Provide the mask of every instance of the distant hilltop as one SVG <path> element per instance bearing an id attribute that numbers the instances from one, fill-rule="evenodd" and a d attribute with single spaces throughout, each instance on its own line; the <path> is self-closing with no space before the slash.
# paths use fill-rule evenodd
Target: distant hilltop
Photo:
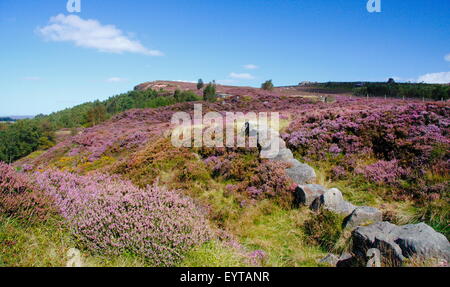
<path id="1" fill-rule="evenodd" d="M 35 117 L 33 116 L 0 116 L 0 122 L 12 122 L 25 119 L 31 119 Z"/>
<path id="2" fill-rule="evenodd" d="M 10 117 L 0 117 L 0 122 L 13 122 L 16 120 Z"/>

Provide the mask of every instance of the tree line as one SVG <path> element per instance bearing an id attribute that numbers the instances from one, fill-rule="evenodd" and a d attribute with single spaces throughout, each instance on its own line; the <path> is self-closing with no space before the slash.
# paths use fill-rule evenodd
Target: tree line
<path id="1" fill-rule="evenodd" d="M 391 81 L 387 83 L 369 83 L 364 85 L 364 86 L 353 89 L 353 94 L 359 96 L 366 96 L 366 95 L 378 97 L 383 97 L 412 98 L 416 98 L 434 100 L 438 101 L 442 100 L 446 101 L 446 100 L 450 99 L 450 85 L 428 84 L 415 84 L 403 83 L 399 84 Z"/>
<path id="2" fill-rule="evenodd" d="M 310 86 L 312 87 L 324 89 L 324 90 L 346 92 L 351 93 L 356 96 L 388 97 L 403 98 L 416 98 L 441 101 L 439 100 L 446 100 L 450 99 L 450 85 L 440 84 L 410 83 L 396 83 L 394 79 L 390 79 L 386 82 L 335 82 L 315 83 Z"/>
<path id="3" fill-rule="evenodd" d="M 99 124 L 114 115 L 135 108 L 156 108 L 175 104 L 181 102 L 199 101 L 203 98 L 191 91 L 183 91 L 177 90 L 174 92 L 163 91 L 148 90 L 144 91 L 132 91 L 111 97 L 104 101 L 97 101 L 85 103 L 80 105 L 47 115 L 41 114 L 32 119 L 22 120 L 17 121 L 11 124 L 0 124 L 0 161 L 11 163 L 37 150 L 49 148 L 55 144 L 55 131 L 66 128 L 90 127 Z M 215 86 L 211 84 L 206 87 L 205 97 L 212 98 L 215 96 Z"/>

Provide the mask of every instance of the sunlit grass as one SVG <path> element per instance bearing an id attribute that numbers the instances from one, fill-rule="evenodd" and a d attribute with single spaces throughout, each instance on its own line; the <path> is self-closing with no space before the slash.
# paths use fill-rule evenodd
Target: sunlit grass
<path id="1" fill-rule="evenodd" d="M 192 250 L 187 254 L 185 258 L 179 265 L 179 267 L 244 267 L 249 265 L 245 262 L 245 258 L 230 246 L 226 246 L 224 243 L 216 241 L 211 241 L 207 243 Z"/>
<path id="2" fill-rule="evenodd" d="M 0 216 L 0 267 L 62 267 L 66 266 L 68 260 L 67 253 L 69 249 L 78 247 L 68 228 L 58 219 L 54 218 L 45 223 L 30 225 L 19 222 L 17 220 Z M 126 255 L 116 256 L 95 256 L 81 250 L 81 260 L 84 267 L 106 267 L 145 266 L 145 261 L 141 258 Z"/>
<path id="3" fill-rule="evenodd" d="M 269 201 L 264 201 L 254 206 L 247 207 L 243 212 L 239 220 L 230 224 L 229 228 L 240 240 L 243 245 L 252 250 L 263 250 L 269 255 L 265 263 L 267 266 L 278 267 L 295 266 L 318 266 L 317 261 L 324 257 L 326 253 L 321 251 L 318 247 L 307 244 L 301 227 L 305 219 L 308 217 L 309 211 L 305 210 L 284 210 Z"/>

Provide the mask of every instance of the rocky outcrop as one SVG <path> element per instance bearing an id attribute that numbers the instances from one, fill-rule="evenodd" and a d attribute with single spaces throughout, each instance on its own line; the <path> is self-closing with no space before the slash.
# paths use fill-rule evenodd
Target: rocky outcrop
<path id="1" fill-rule="evenodd" d="M 344 227 L 347 228 L 353 228 L 359 226 L 366 225 L 382 221 L 383 217 L 382 212 L 378 209 L 373 207 L 361 206 L 363 207 L 359 207 L 355 208 L 353 212 L 345 219 L 344 223 Z"/>
<path id="2" fill-rule="evenodd" d="M 315 181 L 316 179 L 316 174 L 313 168 L 306 164 L 304 164 L 295 159 L 293 159 L 288 162 L 291 166 L 290 168 L 286 169 L 286 173 L 295 183 L 299 185 L 311 183 Z"/>
<path id="3" fill-rule="evenodd" d="M 251 137 L 257 137 L 257 141 L 260 149 L 260 158 L 267 159 L 273 161 L 285 163 L 288 165 L 286 173 L 296 184 L 301 185 L 314 182 L 316 178 L 316 174 L 313 168 L 306 164 L 302 163 L 294 158 L 292 151 L 286 147 L 286 143 L 280 136 L 278 132 L 267 127 L 258 126 L 256 123 L 250 122 L 246 122 L 242 130 L 245 135 Z"/>
<path id="4" fill-rule="evenodd" d="M 357 265 L 358 263 L 356 259 L 352 254 L 348 253 L 343 253 L 339 258 L 335 266 L 338 267 L 356 267 L 359 265 Z"/>
<path id="5" fill-rule="evenodd" d="M 274 150 L 268 149 L 264 150 L 264 148 L 261 152 L 261 157 L 264 158 L 279 162 L 286 162 L 286 163 L 291 161 L 294 160 L 293 154 L 289 149 L 285 148 L 284 149 Z"/>
<path id="6" fill-rule="evenodd" d="M 313 210 L 317 211 L 321 208 L 324 208 L 328 210 L 339 214 L 345 216 L 349 216 L 357 207 L 347 201 L 345 201 L 341 192 L 341 191 L 335 188 L 332 188 L 319 197 L 315 199 L 311 206 Z"/>
<path id="7" fill-rule="evenodd" d="M 327 191 L 326 188 L 320 185 L 316 184 L 310 184 L 306 185 L 298 185 L 294 193 L 294 205 L 298 207 L 298 206 L 302 205 L 311 206 L 314 201 L 321 196 Z"/>
<path id="8" fill-rule="evenodd" d="M 331 266 L 336 266 L 339 261 L 340 258 L 336 255 L 331 253 L 319 261 L 319 263 L 324 264 Z"/>
<path id="9" fill-rule="evenodd" d="M 281 138 L 278 133 L 275 133 L 273 138 L 265 140 L 260 140 L 260 144 L 262 149 L 262 151 L 266 151 L 272 149 L 274 146 L 281 150 L 284 149 L 286 149 L 286 142 L 282 139 Z"/>
<path id="10" fill-rule="evenodd" d="M 367 250 L 375 248 L 381 251 L 381 261 L 388 266 L 401 266 L 405 259 L 415 257 L 426 260 L 434 258 L 439 259 L 450 260 L 450 244 L 445 236 L 437 232 L 425 223 L 401 226 L 394 225 L 388 222 L 379 222 L 368 226 L 356 228 L 352 233 L 353 251 L 354 256 L 361 266 L 365 266 L 367 262 Z"/>

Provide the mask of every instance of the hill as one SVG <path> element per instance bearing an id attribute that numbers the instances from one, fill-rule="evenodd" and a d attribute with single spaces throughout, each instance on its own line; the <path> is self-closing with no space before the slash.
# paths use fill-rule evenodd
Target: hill
<path id="1" fill-rule="evenodd" d="M 141 84 L 134 91 L 87 106 L 104 105 L 107 116 L 95 124 L 77 129 L 73 134 L 63 137 L 51 148 L 37 151 L 15 162 L 16 173 L 4 166 L 0 167 L 0 176 L 12 178 L 1 190 L 30 191 L 23 194 L 1 193 L 0 210 L 9 216 L 0 223 L 0 238 L 14 245 L 14 249 L 0 244 L 0 265 L 65 265 L 64 253 L 75 246 L 81 250 L 87 266 L 325 266 L 337 263 L 322 260 L 329 253 L 340 255 L 350 252 L 354 260 L 363 260 L 355 236 L 365 230 L 346 226 L 354 212 L 375 208 L 374 216 L 360 225 L 370 225 L 382 220 L 398 225 L 399 230 L 406 224 L 426 223 L 427 240 L 434 240 L 432 246 L 448 246 L 449 155 L 450 107 L 447 102 L 357 97 L 345 93 L 311 90 L 299 86 L 275 88 L 271 91 L 248 87 L 216 86 L 217 94 L 224 95 L 213 102 L 201 101 L 202 92 L 192 83 L 158 81 Z M 283 152 L 279 161 L 262 159 L 258 148 L 178 148 L 171 144 L 171 117 L 176 112 L 193 113 L 194 104 L 203 104 L 203 113 L 214 111 L 221 115 L 228 111 L 272 111 L 281 113 L 280 140 Z M 423 259 L 415 253 L 405 257 L 398 255 L 399 265 L 438 265 L 425 251 Z M 298 176 L 311 167 L 315 176 L 299 183 Z M 176 90 L 197 95 L 178 102 L 175 96 Z M 157 98 L 170 99 L 160 106 L 146 107 Z M 73 111 L 68 110 L 46 118 L 52 122 Z M 327 196 L 340 194 L 344 197 L 336 199 L 338 206 L 328 202 Z M 445 253 L 437 247 L 437 254 L 445 259 Z M 54 240 L 54 234 L 60 234 L 60 240 Z M 341 205 L 351 210 L 342 212 Z M 381 250 L 385 256 L 390 248 Z"/>

